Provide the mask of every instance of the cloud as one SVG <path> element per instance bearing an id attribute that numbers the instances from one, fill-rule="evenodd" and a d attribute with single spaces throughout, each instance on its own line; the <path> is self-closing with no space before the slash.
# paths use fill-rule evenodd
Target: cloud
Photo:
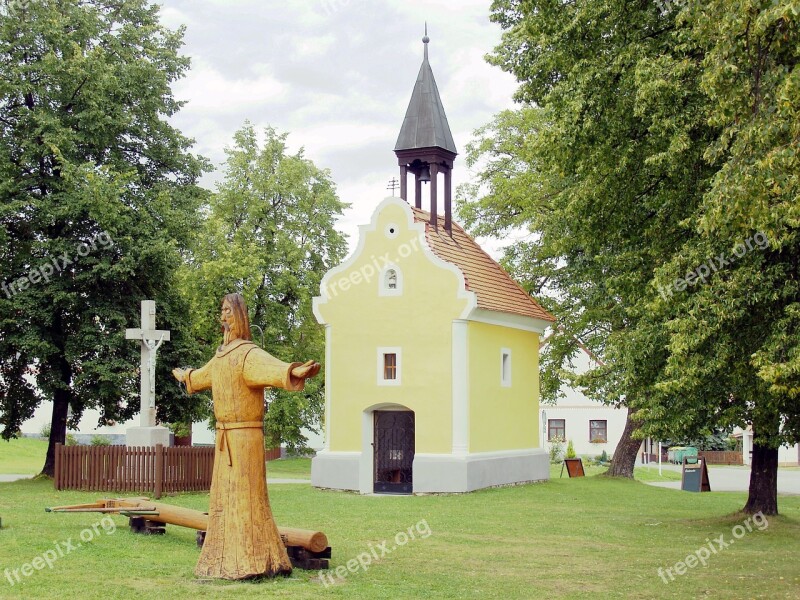
<path id="1" fill-rule="evenodd" d="M 297 39 L 292 33 L 282 37 L 286 40 L 286 47 L 292 47 L 295 59 L 306 59 L 322 57 L 331 50 L 332 46 L 336 43 L 337 39 L 335 35 L 329 33 L 321 36 L 313 36 Z"/>
<path id="2" fill-rule="evenodd" d="M 271 104 L 278 104 L 284 99 L 288 89 L 286 85 L 271 75 L 267 65 L 262 64 L 251 67 L 257 72 L 253 78 L 230 78 L 201 58 L 193 61 L 193 66 L 187 77 L 179 81 L 174 88 L 176 98 L 189 101 L 186 109 L 197 115 L 212 113 L 217 115 L 234 113 L 245 114 L 254 107 L 262 108 Z"/>
<path id="3" fill-rule="evenodd" d="M 496 112 L 513 106 L 512 97 L 518 85 L 514 77 L 485 62 L 484 57 L 488 51 L 482 48 L 474 48 L 459 49 L 455 54 L 452 70 L 445 88 L 439 90 L 442 96 L 450 98 L 455 113 L 464 111 L 468 113 L 492 111 Z M 475 89 L 482 91 L 478 94 L 474 93 Z"/>
<path id="4" fill-rule="evenodd" d="M 368 222 L 373 208 L 388 194 L 387 179 L 400 176 L 393 149 L 423 56 L 423 21 L 429 21 L 430 58 L 455 141 L 461 152 L 454 171 L 454 186 L 472 177 L 462 156 L 474 130 L 491 120 L 494 114 L 510 106 L 516 85 L 512 77 L 485 63 L 483 57 L 500 42 L 500 28 L 489 21 L 491 0 L 306 0 L 298 3 L 281 0 L 161 0 L 163 20 L 171 28 L 187 24 L 183 53 L 192 58 L 192 67 L 186 78 L 174 85 L 175 97 L 190 101 L 171 121 L 188 136 L 197 139 L 196 151 L 211 159 L 219 169 L 201 182 L 213 189 L 225 160 L 224 149 L 247 118 L 259 129 L 268 124 L 289 134 L 288 142 L 292 152 L 303 146 L 307 157 L 323 168 L 330 168 L 342 199 L 353 204 L 338 227 L 355 234 L 357 224 Z M 351 236 L 351 248 L 358 241 Z"/>

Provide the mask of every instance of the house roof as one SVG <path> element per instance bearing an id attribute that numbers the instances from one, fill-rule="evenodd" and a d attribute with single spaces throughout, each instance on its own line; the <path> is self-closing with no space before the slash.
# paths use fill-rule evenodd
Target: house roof
<path id="1" fill-rule="evenodd" d="M 461 270 L 465 279 L 466 289 L 476 294 L 478 307 L 482 309 L 519 315 L 554 322 L 555 318 L 546 311 L 494 260 L 456 223 L 452 223 L 452 237 L 444 230 L 444 216 L 438 216 L 438 230 L 431 225 L 429 212 L 412 207 L 415 221 L 424 223 L 426 228 L 426 240 L 432 251 L 441 259 L 453 264 Z"/>
<path id="2" fill-rule="evenodd" d="M 428 61 L 427 36 L 423 40 L 425 44 L 424 57 L 398 139 L 394 151 L 438 147 L 457 154 L 456 148 L 434 77 L 432 70 Z"/>
<path id="3" fill-rule="evenodd" d="M 572 336 L 576 343 L 578 349 L 584 352 L 589 358 L 591 360 L 604 367 L 606 363 L 598 357 L 585 345 L 581 339 L 576 336 Z M 539 349 L 541 350 L 550 343 L 551 338 L 564 331 L 562 327 L 558 327 L 558 332 L 552 331 L 542 339 L 539 345 Z"/>

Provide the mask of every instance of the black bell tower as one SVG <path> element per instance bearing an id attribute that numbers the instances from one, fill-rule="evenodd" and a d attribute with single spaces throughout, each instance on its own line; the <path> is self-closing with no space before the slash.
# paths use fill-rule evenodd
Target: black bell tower
<path id="1" fill-rule="evenodd" d="M 421 183 L 430 182 L 430 204 L 431 225 L 438 227 L 438 207 L 439 173 L 444 177 L 444 228 L 450 233 L 452 220 L 452 171 L 457 152 L 434 77 L 428 59 L 428 46 L 429 40 L 426 24 L 425 35 L 422 40 L 424 44 L 424 57 L 398 139 L 394 150 L 400 167 L 400 196 L 408 202 L 408 191 L 407 180 L 409 172 L 414 175 L 415 189 L 415 208 L 421 208 Z"/>

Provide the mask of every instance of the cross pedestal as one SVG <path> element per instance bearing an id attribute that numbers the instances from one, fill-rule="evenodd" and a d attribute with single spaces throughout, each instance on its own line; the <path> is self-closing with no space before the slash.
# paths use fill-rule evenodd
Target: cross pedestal
<path id="1" fill-rule="evenodd" d="M 126 338 L 140 341 L 141 348 L 140 387 L 140 426 L 129 428 L 126 433 L 126 445 L 130 447 L 135 446 L 154 446 L 158 444 L 169 446 L 169 430 L 165 427 L 156 425 L 155 386 L 155 367 L 157 351 L 163 341 L 170 341 L 170 331 L 155 329 L 155 301 L 145 300 L 141 302 L 141 327 L 137 329 L 126 329 Z"/>

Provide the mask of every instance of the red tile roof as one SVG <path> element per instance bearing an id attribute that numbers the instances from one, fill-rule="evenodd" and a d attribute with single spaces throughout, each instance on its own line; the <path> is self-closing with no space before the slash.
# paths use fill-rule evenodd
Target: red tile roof
<path id="1" fill-rule="evenodd" d="M 430 224 L 430 212 L 411 207 L 416 222 L 424 222 L 426 227 L 426 239 L 431 250 L 441 259 L 453 264 L 461 270 L 465 277 L 466 289 L 476 293 L 478 307 L 482 309 L 519 315 L 554 322 L 555 318 L 546 311 L 494 260 L 456 223 L 452 223 L 452 238 L 444 228 L 444 216 L 438 216 L 438 230 Z"/>

